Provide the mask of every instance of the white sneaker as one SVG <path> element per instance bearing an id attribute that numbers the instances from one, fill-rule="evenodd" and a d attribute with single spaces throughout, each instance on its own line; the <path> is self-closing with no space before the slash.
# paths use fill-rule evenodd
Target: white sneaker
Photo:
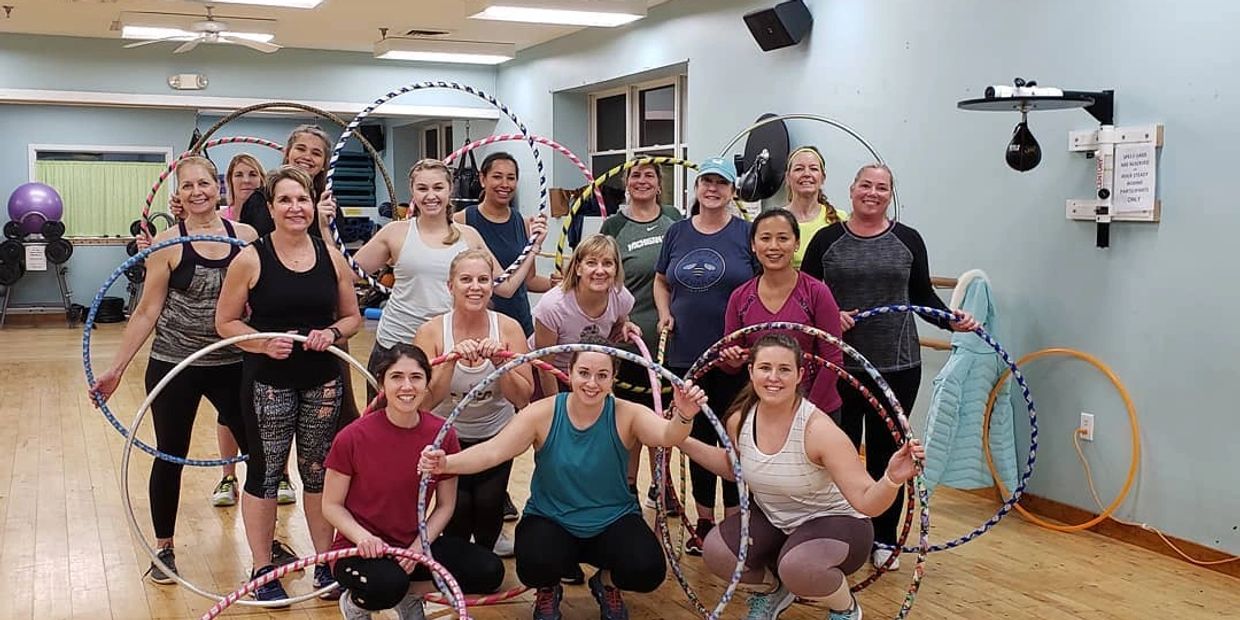
<path id="1" fill-rule="evenodd" d="M 358 606 L 353 602 L 351 593 L 346 591 L 339 599 L 339 606 L 342 617 L 346 620 L 371 620 L 372 616 L 371 612 Z"/>
<path id="2" fill-rule="evenodd" d="M 287 475 L 282 477 L 278 485 L 277 500 L 277 505 L 287 505 L 296 503 L 297 499 L 296 490 Z"/>
<path id="3" fill-rule="evenodd" d="M 873 551 L 872 556 L 872 563 L 875 568 L 880 567 L 887 562 L 889 558 L 893 555 L 893 551 L 888 549 L 878 548 Z M 897 557 L 888 568 L 889 571 L 898 571 L 900 566 L 899 558 Z"/>
<path id="4" fill-rule="evenodd" d="M 502 558 L 509 558 L 514 556 L 514 541 L 506 532 L 501 531 L 500 535 L 495 544 L 493 550 L 496 555 Z"/>
<path id="5" fill-rule="evenodd" d="M 407 594 L 398 605 L 394 608 L 397 613 L 398 620 L 426 620 L 424 608 L 424 601 L 420 595 Z"/>

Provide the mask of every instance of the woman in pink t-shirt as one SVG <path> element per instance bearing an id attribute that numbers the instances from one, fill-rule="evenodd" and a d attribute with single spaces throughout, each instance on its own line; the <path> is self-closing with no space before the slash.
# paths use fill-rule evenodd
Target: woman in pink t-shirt
<path id="1" fill-rule="evenodd" d="M 408 560 L 384 556 L 378 551 L 386 545 L 422 552 L 422 543 L 418 538 L 417 492 L 422 477 L 410 459 L 432 443 L 445 422 L 421 407 L 428 393 L 431 367 L 425 353 L 417 347 L 400 342 L 382 352 L 374 367 L 383 387 L 375 411 L 362 416 L 339 432 L 325 461 L 326 475 L 322 500 L 323 515 L 337 530 L 331 549 L 358 548 L 361 555 L 337 561 L 333 567 L 334 578 L 348 591 L 339 604 L 345 620 L 369 619 L 374 611 L 395 608 L 400 620 L 424 619 L 422 594 L 433 590 L 429 570 Z M 430 488 L 435 504 L 426 520 L 432 556 L 452 574 L 466 593 L 494 592 L 502 583 L 505 571 L 501 560 L 489 550 L 443 533 L 455 508 L 457 480 L 450 476 L 437 476 Z M 460 451 L 455 431 L 449 430 L 442 445 L 447 454 Z"/>
<path id="2" fill-rule="evenodd" d="M 837 337 L 842 337 L 839 308 L 829 288 L 821 281 L 802 273 L 792 266 L 794 255 L 800 243 L 800 229 L 795 215 L 784 208 L 765 211 L 755 219 L 750 230 L 750 245 L 761 266 L 760 274 L 737 288 L 730 297 L 725 316 L 725 335 L 746 326 L 772 322 L 789 322 L 810 325 Z M 836 387 L 837 375 L 811 362 L 800 386 L 810 402 L 838 422 L 841 399 Z M 839 348 L 801 332 L 783 332 L 796 338 L 802 349 L 838 365 L 842 365 L 842 353 Z M 744 350 L 768 332 L 759 332 L 743 337 L 736 345 L 725 348 L 721 353 L 726 371 L 737 372 L 746 363 Z"/>
<path id="3" fill-rule="evenodd" d="M 642 330 L 627 317 L 634 306 L 634 296 L 623 286 L 624 276 L 618 245 L 613 238 L 598 233 L 583 240 L 576 248 L 564 272 L 564 279 L 560 286 L 544 294 L 533 310 L 535 331 L 530 346 L 535 349 L 562 344 L 580 343 L 587 336 L 603 337 L 615 341 L 628 341 L 631 333 L 639 337 Z M 552 373 L 540 370 L 538 374 L 543 395 L 551 395 L 561 391 Z M 549 362 L 568 373 L 571 353 L 560 353 Z"/>

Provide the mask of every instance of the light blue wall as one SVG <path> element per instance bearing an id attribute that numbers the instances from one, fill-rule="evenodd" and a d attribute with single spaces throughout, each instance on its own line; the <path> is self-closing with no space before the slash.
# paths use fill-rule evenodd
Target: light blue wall
<path id="1" fill-rule="evenodd" d="M 955 274 L 977 266 L 990 272 L 1003 320 L 998 335 L 1015 355 L 1050 346 L 1075 347 L 1100 356 L 1127 382 L 1141 415 L 1143 452 L 1139 482 L 1119 514 L 1209 546 L 1240 553 L 1240 495 L 1234 489 L 1235 398 L 1230 390 L 1240 335 L 1223 312 L 1240 302 L 1240 291 L 1224 267 L 1240 218 L 1230 186 L 1231 148 L 1240 136 L 1233 105 L 1240 97 L 1234 74 L 1240 51 L 1240 3 L 1198 0 L 1191 8 L 1155 0 L 1051 0 L 1035 3 L 972 0 L 810 1 L 816 24 L 809 39 L 796 47 L 763 54 L 749 35 L 740 16 L 773 1 L 676 0 L 654 8 L 648 18 L 614 31 L 590 30 L 525 51 L 500 69 L 499 92 L 537 134 L 581 121 L 562 118 L 553 93 L 684 61 L 688 62 L 687 139 L 693 159 L 716 154 L 729 138 L 765 111 L 824 114 L 852 125 L 872 142 L 894 169 L 904 206 L 903 220 L 923 232 L 936 274 Z M 1160 225 L 1114 225 L 1110 250 L 1095 249 L 1093 225 L 1065 220 L 1065 200 L 1092 194 L 1094 162 L 1066 152 L 1067 132 L 1097 127 L 1084 111 L 1039 112 L 1029 120 L 1044 149 L 1042 166 L 1024 175 L 1006 168 L 1001 157 L 1018 115 L 959 111 L 956 102 L 1018 75 L 1068 89 L 1116 89 L 1119 125 L 1163 122 L 1167 128 L 1158 181 L 1164 219 Z M 1043 362 L 1027 370 L 1040 413 L 1041 446 L 1031 492 L 1096 511 L 1069 438 L 1081 411 L 1097 413 L 1097 440 L 1086 447 L 1104 503 L 1118 491 L 1129 460 L 1127 419 L 1107 380 L 1079 363 Z M 793 142 L 815 142 L 828 154 L 828 196 L 844 205 L 852 172 L 867 159 L 859 145 L 820 124 L 792 121 Z"/>
<path id="2" fill-rule="evenodd" d="M 186 93 L 182 96 L 246 97 L 276 100 L 304 100 L 368 102 L 398 86 L 424 80 L 454 80 L 491 92 L 495 87 L 495 71 L 488 67 L 381 62 L 364 53 L 324 52 L 286 49 L 270 56 L 228 46 L 201 46 L 191 54 L 173 55 L 168 44 L 125 50 L 121 41 L 5 34 L 0 40 L 0 88 L 72 90 L 173 95 L 166 83 L 167 75 L 186 72 L 205 73 L 211 82 L 206 90 Z M 13 187 L 28 181 L 27 147 L 30 143 L 166 146 L 178 153 L 186 148 L 195 125 L 205 131 L 219 116 L 198 116 L 192 111 L 0 104 L 0 197 L 6 197 Z M 105 277 L 125 258 L 123 245 L 78 247 L 70 263 L 69 281 L 75 303 L 88 304 Z M 290 129 L 304 120 L 284 117 L 244 116 L 221 130 L 217 136 L 255 136 L 283 143 Z M 489 108 L 488 104 L 467 94 L 430 88 L 404 95 L 393 103 L 446 105 Z M 60 296 L 50 275 L 31 276 L 15 286 L 15 301 L 52 300 Z M 210 152 L 221 167 L 239 150 L 251 151 L 266 163 L 279 163 L 272 150 L 252 145 L 241 147 L 226 145 Z M 398 191 L 408 192 L 402 172 L 392 172 Z M 392 170 L 397 156 L 391 148 L 383 154 L 385 164 Z M 340 131 L 324 122 L 323 126 L 335 137 Z M 387 198 L 385 189 L 379 191 L 380 200 Z M 142 206 L 135 205 L 135 218 Z"/>

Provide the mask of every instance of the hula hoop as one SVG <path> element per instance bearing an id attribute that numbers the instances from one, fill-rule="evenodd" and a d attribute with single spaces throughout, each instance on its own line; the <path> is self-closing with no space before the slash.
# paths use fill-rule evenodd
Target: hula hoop
<path id="1" fill-rule="evenodd" d="M 580 210 L 585 200 L 589 198 L 593 192 L 598 192 L 601 185 L 617 174 L 639 165 L 678 165 L 688 168 L 697 169 L 696 163 L 683 159 L 665 156 L 645 157 L 633 158 L 614 167 L 593 180 L 589 185 L 575 196 L 564 219 L 555 254 L 555 266 L 557 271 L 562 268 L 564 250 L 567 242 L 568 235 L 573 219 Z"/>
<path id="2" fill-rule="evenodd" d="M 717 358 L 722 349 L 738 338 L 753 333 L 767 331 L 791 331 L 800 332 L 822 340 L 838 348 L 846 355 L 859 362 L 883 393 L 891 405 L 894 415 L 887 416 L 884 421 L 898 444 L 912 437 L 911 428 L 906 415 L 890 387 L 875 367 L 852 346 L 831 334 L 815 327 L 799 323 L 783 322 L 769 322 L 746 326 L 727 335 L 709 347 L 687 372 L 688 376 L 694 377 Z M 924 576 L 926 560 L 928 556 L 930 523 L 929 494 L 922 475 L 918 474 L 909 483 L 920 506 L 920 527 L 919 546 L 910 548 L 900 545 L 903 550 L 917 553 L 911 581 L 906 591 L 906 595 L 896 618 L 903 619 L 909 615 Z M 894 555 L 870 577 L 858 585 L 863 588 L 872 583 L 895 562 Z M 907 517 L 903 537 L 907 537 L 911 525 L 911 519 Z M 906 505 L 906 514 L 911 511 L 912 501 Z"/>
<path id="3" fill-rule="evenodd" d="M 856 131 L 847 125 L 825 116 L 814 114 L 794 113 L 770 117 L 757 121 L 734 136 L 720 152 L 720 156 L 726 157 L 729 151 L 742 138 L 758 128 L 774 122 L 786 120 L 809 120 L 821 122 L 842 131 L 856 140 L 874 157 L 877 163 L 887 165 L 885 161 L 873 146 Z M 896 188 L 892 186 L 892 204 L 895 214 L 895 220 L 899 220 L 901 208 Z"/>
<path id="4" fill-rule="evenodd" d="M 169 164 L 166 170 L 162 172 L 146 197 L 142 225 L 147 235 L 152 232 L 147 226 L 147 220 L 150 216 L 150 211 L 156 196 L 165 181 L 175 170 L 178 164 L 183 160 L 198 153 L 194 150 L 188 150 L 179 155 L 173 162 Z M 245 144 L 255 144 L 282 151 L 284 147 L 278 143 L 260 138 L 239 136 L 213 139 L 203 144 L 203 149 L 219 145 L 236 143 Z"/>
<path id="5" fill-rule="evenodd" d="M 616 388 L 626 390 L 635 393 L 651 393 L 651 387 L 631 384 L 617 379 L 614 384 Z M 665 329 L 660 332 L 660 337 L 658 343 L 658 363 L 662 364 L 663 358 L 665 353 L 670 330 Z M 661 388 L 660 393 L 665 394 L 671 393 L 672 387 L 669 385 Z M 646 350 L 643 341 L 641 349 L 646 357 L 649 358 L 648 350 Z"/>
<path id="6" fill-rule="evenodd" d="M 477 148 L 504 141 L 520 140 L 525 141 L 531 140 L 535 143 L 545 145 L 566 156 L 582 173 L 588 183 L 592 183 L 594 179 L 592 172 L 572 151 L 548 138 L 540 136 L 525 136 L 521 134 L 498 134 L 474 141 L 454 151 L 443 159 L 444 164 L 449 166 L 458 158 Z M 594 196 L 598 203 L 603 216 L 607 215 L 604 199 L 600 189 L 596 187 Z"/>
<path id="7" fill-rule="evenodd" d="M 641 365 L 683 389 L 684 381 L 657 363 L 650 362 L 640 356 L 611 347 L 587 344 L 563 344 L 540 349 L 516 356 L 484 378 L 467 393 L 445 420 L 431 447 L 438 450 L 452 425 L 465 407 L 475 399 L 503 374 L 529 359 L 558 353 L 593 352 L 606 354 Z M 701 411 L 711 423 L 727 450 L 740 495 L 740 544 L 737 564 L 729 584 L 714 611 L 707 615 L 709 620 L 717 620 L 731 599 L 744 571 L 748 551 L 749 525 L 749 494 L 744 482 L 739 462 L 733 457 L 735 453 L 731 442 L 722 424 L 707 405 L 703 405 Z M 424 548 L 429 555 L 426 513 L 430 476 L 424 476 L 421 481 L 418 498 L 419 532 Z"/>
<path id="8" fill-rule="evenodd" d="M 1027 383 L 1017 364 L 1012 359 L 1008 353 L 992 336 L 979 326 L 973 333 L 993 348 L 1008 367 L 1020 387 L 1030 415 L 1031 443 L 1028 459 L 1017 486 L 992 517 L 970 533 L 953 540 L 931 546 L 927 551 L 934 552 L 946 550 L 962 545 L 984 534 L 994 527 L 1016 504 L 1023 493 L 1033 472 L 1038 444 L 1038 430 L 1036 409 Z M 929 307 L 903 304 L 898 304 L 867 309 L 854 316 L 854 320 L 858 321 L 885 314 L 911 312 L 930 318 L 951 321 L 956 319 L 952 313 Z M 897 402 L 894 394 L 890 393 L 886 383 L 882 382 L 884 394 L 894 406 Z M 892 546 L 876 543 L 877 547 L 890 550 Z M 912 551 L 906 547 L 904 551 Z"/>
<path id="9" fill-rule="evenodd" d="M 126 434 L 126 443 L 123 451 L 120 472 L 122 497 L 127 514 L 127 521 L 131 532 L 155 565 L 176 582 L 193 592 L 205 598 L 217 600 L 227 599 L 226 595 L 211 592 L 197 586 L 174 571 L 159 558 L 157 550 L 150 546 L 137 521 L 129 488 L 129 466 L 136 439 L 136 432 L 154 400 L 179 373 L 202 357 L 216 350 L 249 340 L 277 338 L 287 338 L 304 343 L 309 338 L 298 334 L 259 332 L 230 337 L 203 347 L 177 364 L 156 384 L 139 407 L 132 425 Z M 260 607 L 282 607 L 314 598 L 335 588 L 335 583 L 313 592 L 275 601 L 260 601 L 234 600 L 238 604 Z M 350 364 L 353 368 L 361 372 L 371 385 L 376 385 L 374 378 L 363 365 L 347 353 L 333 345 L 327 351 Z"/>
<path id="10" fill-rule="evenodd" d="M 374 101 L 361 111 L 348 123 L 331 153 L 326 174 L 326 191 L 331 190 L 337 163 L 350 136 L 356 133 L 357 128 L 374 110 L 398 96 L 417 90 L 440 88 L 461 91 L 484 100 L 506 115 L 517 127 L 521 135 L 530 145 L 539 177 L 540 213 L 547 213 L 549 201 L 548 186 L 542 159 L 529 132 L 519 118 L 504 105 L 487 93 L 467 85 L 444 81 L 425 81 L 411 84 L 389 92 Z M 366 281 L 368 285 L 384 293 L 391 293 L 390 289 L 364 270 L 346 248 L 332 216 L 329 220 L 329 226 L 333 239 L 357 275 Z M 493 281 L 497 284 L 502 283 L 515 272 L 535 246 L 532 239 L 511 264 Z"/>
<path id="11" fill-rule="evenodd" d="M 1124 403 L 1129 418 L 1131 434 L 1131 459 L 1125 482 L 1115 499 L 1097 516 L 1083 523 L 1066 525 L 1049 522 L 1023 508 L 1018 502 L 1013 507 L 1029 521 L 1044 528 L 1061 532 L 1074 532 L 1088 529 L 1110 517 L 1124 501 L 1130 490 L 1139 468 L 1140 451 L 1140 428 L 1135 406 L 1127 389 L 1114 371 L 1097 357 L 1078 350 L 1066 348 L 1047 348 L 1023 356 L 1015 363 L 1018 367 L 1041 358 L 1056 355 L 1067 356 L 1090 364 L 1105 376 L 1116 389 Z M 1011 375 L 1011 371 L 1005 371 L 999 378 L 989 394 L 983 417 L 983 450 L 988 467 L 1001 495 L 1007 495 L 1008 491 L 996 469 L 989 445 L 989 425 L 999 390 Z"/>
<path id="12" fill-rule="evenodd" d="M 100 288 L 91 304 L 83 326 L 82 347 L 82 357 L 87 388 L 92 388 L 96 382 L 91 360 L 90 349 L 92 334 L 99 308 L 108 290 L 131 267 L 144 261 L 147 256 L 161 249 L 188 242 L 214 242 L 225 243 L 239 247 L 245 247 L 249 243 L 237 238 L 215 235 L 192 235 L 164 240 L 140 251 L 122 263 L 109 277 Z M 136 446 L 148 454 L 162 460 L 184 466 L 205 467 L 216 467 L 246 460 L 248 455 L 239 455 L 228 458 L 208 460 L 189 459 L 164 453 L 140 440 L 135 440 Z M 105 399 L 101 396 L 96 395 L 93 400 L 106 419 L 122 436 L 128 439 L 129 433 L 127 429 L 110 410 Z"/>
<path id="13" fill-rule="evenodd" d="M 341 559 L 358 556 L 359 552 L 357 548 L 330 551 L 300 559 L 293 563 L 282 566 L 249 582 L 241 588 L 225 597 L 201 616 L 200 620 L 213 620 L 234 603 L 244 602 L 244 598 L 259 588 L 288 574 L 316 564 L 332 562 Z M 385 546 L 382 550 L 383 554 L 412 560 L 423 565 L 446 581 L 449 587 L 459 594 L 460 588 L 456 581 L 444 567 L 430 558 L 404 548 Z M 455 610 L 460 619 L 469 620 L 466 605 L 458 605 Z M 457 595 L 457 600 L 461 600 L 461 596 Z"/>
<path id="14" fill-rule="evenodd" d="M 505 591 L 487 595 L 473 596 L 461 595 L 464 597 L 455 599 L 469 607 L 487 606 L 507 602 L 520 596 L 531 589 L 525 586 L 517 586 Z M 435 592 L 426 594 L 423 598 L 426 602 L 443 605 L 452 605 L 451 600 L 439 593 Z"/>

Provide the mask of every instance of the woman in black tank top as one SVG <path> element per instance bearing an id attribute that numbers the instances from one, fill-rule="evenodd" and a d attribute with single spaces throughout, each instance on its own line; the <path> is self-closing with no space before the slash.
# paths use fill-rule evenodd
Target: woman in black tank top
<path id="1" fill-rule="evenodd" d="M 334 530 L 321 514 L 321 500 L 324 472 L 323 463 L 336 431 L 344 395 L 344 384 L 340 365 L 325 349 L 334 344 L 342 345 L 360 329 L 361 321 L 351 271 L 340 252 L 307 232 L 318 220 L 312 198 L 313 181 L 305 171 L 293 166 L 284 166 L 269 175 L 266 187 L 274 230 L 243 251 L 228 270 L 216 315 L 216 327 L 223 338 L 258 332 L 295 332 L 310 338 L 303 345 L 288 338 L 246 341 L 238 345 L 244 352 L 244 372 L 249 390 L 243 391 L 245 428 L 251 450 L 242 508 L 256 576 L 274 570 L 271 559 L 278 485 L 293 442 L 297 441 L 298 468 L 302 477 L 305 514 L 316 552 L 328 551 Z M 274 581 L 254 593 L 259 601 L 288 598 L 279 581 Z M 320 587 L 334 582 L 325 564 L 315 570 L 315 586 Z M 242 319 L 247 303 L 250 309 L 248 322 Z"/>
<path id="2" fill-rule="evenodd" d="M 238 253 L 237 247 L 219 243 L 183 244 L 158 250 L 146 259 L 147 275 L 140 303 L 128 322 L 111 368 L 98 377 L 89 393 L 106 399 L 117 389 L 125 371 L 145 341 L 155 332 L 145 377 L 148 391 L 168 374 L 175 365 L 198 350 L 218 340 L 214 327 L 216 305 L 225 268 Z M 240 436 L 243 427 L 238 392 L 241 386 L 241 360 L 237 349 L 222 349 L 204 357 L 177 375 L 150 405 L 158 451 L 183 458 L 188 453 L 195 416 L 203 396 L 217 409 L 218 418 Z M 251 227 L 222 220 L 216 210 L 219 194 L 217 170 L 210 161 L 197 156 L 181 160 L 176 167 L 176 194 L 185 208 L 179 226 L 162 232 L 153 240 L 158 243 L 178 236 L 211 234 L 253 241 L 257 235 Z M 173 539 L 179 502 L 182 466 L 158 458 L 153 464 L 149 484 L 150 509 L 161 561 L 175 572 Z M 172 577 L 153 564 L 148 573 L 154 583 L 174 584 Z"/>

